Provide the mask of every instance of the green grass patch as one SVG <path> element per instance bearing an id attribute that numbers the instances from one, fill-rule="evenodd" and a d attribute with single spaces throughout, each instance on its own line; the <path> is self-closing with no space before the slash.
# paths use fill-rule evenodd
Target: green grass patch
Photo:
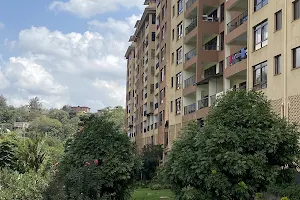
<path id="1" fill-rule="evenodd" d="M 172 190 L 152 190 L 148 188 L 140 188 L 135 190 L 132 196 L 132 200 L 159 200 L 163 199 L 170 200 L 174 200 L 174 194 L 170 191 Z M 162 197 L 169 197 L 167 198 L 160 198 Z"/>

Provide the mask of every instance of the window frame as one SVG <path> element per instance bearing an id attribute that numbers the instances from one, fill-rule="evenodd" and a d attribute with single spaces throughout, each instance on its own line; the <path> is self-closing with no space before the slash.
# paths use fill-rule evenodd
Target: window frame
<path id="1" fill-rule="evenodd" d="M 256 12 L 268 4 L 268 0 L 254 0 L 254 12 Z"/>
<path id="2" fill-rule="evenodd" d="M 275 25 L 274 28 L 275 26 L 275 31 L 278 31 L 282 29 L 282 10 L 280 10 L 276 12 L 275 15 Z M 279 19 L 278 17 L 280 13 L 280 17 Z M 279 21 L 278 20 L 280 19 L 280 23 L 278 23 Z"/>
<path id="3" fill-rule="evenodd" d="M 293 49 L 292 50 L 292 55 L 293 69 L 297 69 L 300 68 L 300 46 L 297 47 Z M 299 61 L 299 63 L 297 63 L 297 58 Z M 298 52 L 298 56 L 297 55 Z M 299 58 L 297 57 L 299 56 Z"/>
<path id="4" fill-rule="evenodd" d="M 180 47 L 176 50 L 176 63 L 177 65 L 181 63 L 182 63 L 183 59 L 183 55 L 181 54 L 183 54 L 183 50 L 182 46 Z"/>
<path id="5" fill-rule="evenodd" d="M 267 72 L 268 68 L 267 61 L 265 61 L 263 62 L 258 64 L 254 66 L 253 67 L 253 89 L 255 90 L 259 90 L 267 88 L 267 83 L 268 81 L 267 74 L 268 76 Z M 260 73 L 260 79 L 259 83 L 255 83 L 257 82 L 256 79 L 257 76 L 256 72 L 259 71 Z M 263 81 L 263 77 L 262 75 L 264 71 L 266 74 L 266 80 L 264 83 Z"/>
<path id="6" fill-rule="evenodd" d="M 177 26 L 177 40 L 178 40 L 183 37 L 183 22 L 181 21 Z"/>
<path id="7" fill-rule="evenodd" d="M 282 72 L 282 55 L 280 54 L 274 57 L 274 75 L 280 75 Z"/>
<path id="8" fill-rule="evenodd" d="M 182 86 L 182 72 L 180 72 L 176 74 L 176 90 L 180 89 Z"/>
<path id="9" fill-rule="evenodd" d="M 300 0 L 295 0 L 293 3 L 293 20 L 297 20 L 300 19 Z M 299 11 L 296 10 L 297 8 L 298 10 Z"/>
<path id="10" fill-rule="evenodd" d="M 182 106 L 182 100 L 180 96 L 179 99 L 178 97 L 175 101 L 175 105 L 176 109 L 175 112 L 176 110 L 176 115 L 177 115 L 181 114 Z"/>
<path id="11" fill-rule="evenodd" d="M 253 27 L 254 43 L 254 51 L 256 51 L 268 45 L 268 20 L 265 20 L 263 21 L 257 25 Z M 258 43 L 257 40 L 259 34 L 260 36 L 260 40 Z M 266 36 L 266 38 L 263 37 Z"/>
<path id="12" fill-rule="evenodd" d="M 183 0 L 178 0 L 177 3 L 177 14 L 180 15 L 183 11 L 184 9 Z"/>

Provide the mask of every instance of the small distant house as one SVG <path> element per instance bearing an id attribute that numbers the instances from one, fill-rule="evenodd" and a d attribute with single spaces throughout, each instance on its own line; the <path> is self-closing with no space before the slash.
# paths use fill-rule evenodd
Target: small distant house
<path id="1" fill-rule="evenodd" d="M 14 130 L 17 130 L 15 129 L 19 130 L 23 130 L 28 128 L 29 126 L 29 122 L 14 122 Z"/>
<path id="2" fill-rule="evenodd" d="M 74 106 L 70 108 L 77 113 L 90 113 L 90 108 L 86 106 Z"/>

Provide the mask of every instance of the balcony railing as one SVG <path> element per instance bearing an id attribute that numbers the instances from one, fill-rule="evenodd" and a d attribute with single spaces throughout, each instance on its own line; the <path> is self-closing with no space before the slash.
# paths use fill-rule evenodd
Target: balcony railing
<path id="1" fill-rule="evenodd" d="M 208 78 L 214 77 L 216 74 L 216 66 L 212 66 L 214 67 L 210 67 L 209 69 L 204 70 L 204 77 L 205 79 Z"/>
<path id="2" fill-rule="evenodd" d="M 197 27 L 197 18 L 193 19 L 192 20 L 192 21 L 190 25 L 186 27 L 186 31 L 185 29 L 186 35 L 188 34 Z"/>
<path id="3" fill-rule="evenodd" d="M 214 22 L 219 22 L 219 18 L 217 17 L 205 15 L 203 15 L 202 18 L 203 21 Z"/>
<path id="4" fill-rule="evenodd" d="M 193 49 L 189 51 L 189 52 L 185 54 L 185 60 L 186 62 L 196 56 L 197 54 L 196 48 Z"/>
<path id="5" fill-rule="evenodd" d="M 247 48 L 242 48 L 242 49 L 226 58 L 227 62 L 227 67 L 231 66 L 243 60 L 247 59 Z"/>
<path id="6" fill-rule="evenodd" d="M 210 51 L 214 51 L 219 50 L 219 46 L 215 45 L 203 45 L 203 50 Z"/>
<path id="7" fill-rule="evenodd" d="M 184 115 L 187 115 L 195 112 L 196 110 L 196 103 L 194 103 L 190 105 L 184 107 Z"/>
<path id="8" fill-rule="evenodd" d="M 186 3 L 186 9 L 188 9 L 197 1 L 195 0 L 188 0 Z"/>
<path id="9" fill-rule="evenodd" d="M 248 10 L 247 10 L 233 20 L 227 24 L 227 32 L 229 33 L 233 31 L 233 30 L 237 28 L 241 25 L 245 23 L 248 19 Z"/>
<path id="10" fill-rule="evenodd" d="M 189 78 L 184 81 L 184 88 L 186 88 L 195 84 L 196 80 L 195 82 L 195 75 Z"/>
<path id="11" fill-rule="evenodd" d="M 209 106 L 209 98 L 207 97 L 204 98 L 198 101 L 198 110 L 203 109 L 201 108 L 205 108 Z"/>

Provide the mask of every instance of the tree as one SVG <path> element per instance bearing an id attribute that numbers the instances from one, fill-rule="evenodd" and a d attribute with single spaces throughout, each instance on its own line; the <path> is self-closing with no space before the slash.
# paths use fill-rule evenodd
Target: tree
<path id="1" fill-rule="evenodd" d="M 49 134 L 53 136 L 57 136 L 57 137 L 61 136 L 62 130 L 62 123 L 56 119 L 53 119 L 48 117 L 44 115 L 41 116 L 36 118 L 31 122 L 29 127 L 29 131 L 35 131 L 33 132 L 44 134 L 42 135 Z"/>
<path id="2" fill-rule="evenodd" d="M 63 110 L 56 109 L 52 109 L 48 112 L 50 113 L 48 114 L 50 118 L 55 119 L 61 122 L 62 123 L 68 122 L 67 121 L 69 118 L 69 113 Z"/>
<path id="3" fill-rule="evenodd" d="M 125 123 L 124 125 L 125 117 L 125 109 L 121 106 L 117 106 L 113 108 L 109 107 L 107 107 L 101 110 L 100 115 L 107 115 L 109 118 L 111 120 L 118 125 L 124 130 L 125 128 Z"/>
<path id="4" fill-rule="evenodd" d="M 7 107 L 7 102 L 6 98 L 2 95 L 0 95 L 0 108 L 4 108 Z"/>
<path id="5" fill-rule="evenodd" d="M 144 180 L 152 180 L 155 175 L 156 169 L 159 165 L 160 161 L 162 158 L 163 154 L 163 150 L 162 145 L 147 145 L 142 149 L 141 160 L 142 164 L 141 169 L 139 173 L 141 174 L 141 179 Z"/>
<path id="6" fill-rule="evenodd" d="M 130 187 L 133 181 L 135 165 L 136 165 L 135 152 L 133 145 L 127 136 L 121 132 L 120 127 L 110 120 L 108 114 L 104 114 L 100 116 L 93 115 L 83 118 L 83 128 L 81 132 L 76 133 L 73 140 L 69 143 L 63 160 L 61 161 L 59 169 L 64 181 L 66 189 L 66 193 L 70 199 L 109 199 L 124 200 L 130 198 Z"/>
<path id="7" fill-rule="evenodd" d="M 165 168 L 166 179 L 173 185 L 173 188 L 177 195 L 183 197 L 186 189 L 191 187 L 203 195 L 202 199 L 227 199 L 233 200 L 254 199 L 255 194 L 265 192 L 269 186 L 275 183 L 291 183 L 295 169 L 294 162 L 299 154 L 298 141 L 299 137 L 299 133 L 296 128 L 285 120 L 278 117 L 272 112 L 270 103 L 263 94 L 252 91 L 239 90 L 235 92 L 229 92 L 220 99 L 210 112 L 205 121 L 204 126 L 201 130 L 194 124 L 189 125 L 184 131 L 182 138 L 175 143 L 169 156 Z"/>
<path id="8" fill-rule="evenodd" d="M 29 102 L 29 109 L 32 111 L 37 111 L 42 110 L 42 105 L 41 100 L 37 97 L 30 99 Z"/>

